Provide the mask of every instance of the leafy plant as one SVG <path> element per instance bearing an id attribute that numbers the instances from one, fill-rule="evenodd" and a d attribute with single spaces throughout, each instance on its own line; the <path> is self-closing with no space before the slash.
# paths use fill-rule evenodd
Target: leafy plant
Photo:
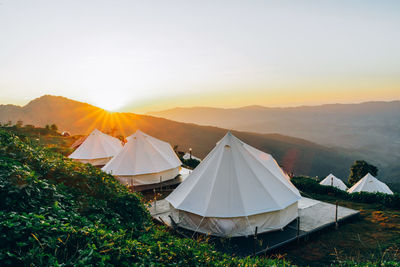
<path id="1" fill-rule="evenodd" d="M 77 163 L 47 149 L 42 148 L 28 138 L 22 139 L 0 128 L 0 211 L 0 261 L 2 265 L 17 266 L 103 266 L 108 265 L 129 266 L 133 265 L 150 266 L 160 265 L 169 266 L 242 266 L 289 265 L 283 260 L 233 257 L 216 251 L 213 246 L 207 243 L 185 238 L 180 238 L 170 234 L 166 228 L 154 224 L 143 204 L 141 195 L 130 192 L 111 176 L 88 164 Z"/>

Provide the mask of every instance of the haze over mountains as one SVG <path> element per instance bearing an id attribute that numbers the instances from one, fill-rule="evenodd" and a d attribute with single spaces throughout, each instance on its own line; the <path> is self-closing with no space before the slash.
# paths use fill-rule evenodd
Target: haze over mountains
<path id="1" fill-rule="evenodd" d="M 40 126 L 56 123 L 61 131 L 66 130 L 74 134 L 87 134 L 95 128 L 108 132 L 115 128 L 126 137 L 138 129 L 156 137 L 169 142 L 173 145 L 178 145 L 180 150 L 187 150 L 190 146 L 196 156 L 203 157 L 214 147 L 216 142 L 228 131 L 222 128 L 178 122 L 146 115 L 139 115 L 131 113 L 110 113 L 91 105 L 61 97 L 47 95 L 29 102 L 26 106 L 0 105 L 0 122 L 5 123 L 9 121 L 16 123 L 19 119 L 25 124 L 30 124 Z M 347 181 L 350 166 L 355 159 L 367 159 L 380 168 L 379 179 L 394 181 L 400 176 L 395 174 L 397 165 L 381 159 L 372 159 L 356 151 L 325 147 L 306 140 L 278 134 L 251 133 L 242 131 L 232 131 L 243 141 L 257 148 L 273 155 L 280 165 L 286 170 L 293 173 L 317 176 L 325 176 L 331 172 Z M 207 123 L 203 121 L 199 122 L 202 117 L 215 120 L 209 124 L 220 122 L 219 126 L 233 129 L 234 121 L 244 121 L 249 125 L 263 126 L 263 118 L 250 120 L 252 114 L 266 111 L 261 107 L 247 107 L 233 111 L 238 117 L 222 115 L 213 115 L 219 113 L 219 109 L 205 109 L 192 113 L 194 123 Z M 301 117 L 295 110 L 285 114 L 286 127 L 277 120 L 270 119 L 270 125 L 281 125 L 282 129 L 288 128 L 287 135 L 293 136 L 302 129 L 306 133 L 305 128 L 295 119 Z M 395 130 L 399 124 L 395 125 L 389 111 L 379 115 L 385 121 L 391 122 L 391 135 L 396 136 Z M 309 111 L 307 123 L 311 125 L 314 117 L 318 125 L 322 125 L 323 119 Z M 331 117 L 331 129 L 337 129 L 341 132 L 340 123 L 336 123 Z M 244 122 L 237 130 L 256 131 L 251 126 L 247 130 Z M 322 132 L 327 130 L 314 126 L 310 127 L 310 131 Z M 391 109 L 396 110 L 398 103 L 394 102 Z M 279 115 L 278 109 L 266 109 L 275 111 L 275 117 Z M 364 125 L 365 121 L 358 121 L 355 125 Z M 381 121 L 376 124 L 382 123 L 383 128 L 386 124 Z M 221 110 L 225 113 L 229 110 Z M 346 115 L 342 115 L 345 121 Z M 176 109 L 185 111 L 187 109 Z M 357 139 L 356 135 L 351 137 Z M 313 133 L 316 137 L 319 134 Z M 243 111 L 245 115 L 238 111 Z M 225 123 L 222 118 L 226 118 Z M 369 118 L 374 122 L 374 118 Z"/>
<path id="2" fill-rule="evenodd" d="M 366 155 L 369 160 L 376 158 L 383 165 L 400 161 L 400 100 L 391 102 L 369 102 L 357 104 L 333 104 L 317 106 L 308 106 L 288 108 L 271 108 L 259 106 L 249 106 L 241 108 L 227 109 L 202 107 L 184 108 L 177 108 L 161 111 L 147 113 L 153 115 L 183 122 L 190 122 L 202 125 L 218 126 L 224 128 L 262 133 L 277 133 L 305 139 L 327 146 L 355 150 Z"/>
<path id="3" fill-rule="evenodd" d="M 358 104 L 336 104 L 287 108 L 271 108 L 259 106 L 250 106 L 239 108 L 227 109 L 203 107 L 183 108 L 177 108 L 155 112 L 150 112 L 147 114 L 183 122 L 190 122 L 202 125 L 218 126 L 230 129 L 241 130 L 263 133 L 278 133 L 307 139 L 325 145 L 372 149 L 383 144 L 387 147 L 391 145 L 400 145 L 400 100 L 390 102 L 369 102 Z"/>

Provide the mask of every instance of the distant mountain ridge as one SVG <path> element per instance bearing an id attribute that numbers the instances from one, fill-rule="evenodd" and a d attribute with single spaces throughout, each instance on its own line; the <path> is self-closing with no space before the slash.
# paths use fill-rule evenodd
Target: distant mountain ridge
<path id="1" fill-rule="evenodd" d="M 226 134 L 227 130 L 222 128 L 196 125 L 192 123 L 183 123 L 146 115 L 139 115 L 131 113 L 109 113 L 97 107 L 62 97 L 46 95 L 30 102 L 22 107 L 10 105 L 0 105 L 0 122 L 5 123 L 10 120 L 14 123 L 20 119 L 25 124 L 41 126 L 54 123 L 62 130 L 67 130 L 74 134 L 86 134 L 95 128 L 109 133 L 115 127 L 122 134 L 126 136 L 131 134 L 138 129 L 163 140 L 167 141 L 172 145 L 178 145 L 180 150 L 193 149 L 193 154 L 202 158 L 214 147 L 216 142 Z M 325 176 L 331 172 L 346 180 L 348 176 L 349 168 L 353 161 L 361 157 L 349 151 L 340 151 L 322 146 L 302 139 L 276 134 L 264 134 L 233 131 L 236 136 L 252 146 L 271 154 L 286 171 L 301 174 L 317 176 Z"/>
<path id="2" fill-rule="evenodd" d="M 190 122 L 202 125 L 215 126 L 232 129 L 263 133 L 276 133 L 311 140 L 319 144 L 332 147 L 340 147 L 347 150 L 355 150 L 364 155 L 368 159 L 379 163 L 386 168 L 400 161 L 400 100 L 387 102 L 381 101 L 375 101 L 356 104 L 331 104 L 316 106 L 307 106 L 280 108 L 271 108 L 259 106 L 251 106 L 226 109 L 202 107 L 184 108 L 177 108 L 161 111 L 147 113 L 152 115 L 183 122 Z M 396 167 L 396 174 L 400 177 L 400 167 Z"/>

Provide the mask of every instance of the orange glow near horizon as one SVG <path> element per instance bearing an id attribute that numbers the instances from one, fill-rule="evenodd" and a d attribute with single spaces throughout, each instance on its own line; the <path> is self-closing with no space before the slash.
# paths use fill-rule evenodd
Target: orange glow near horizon
<path id="1" fill-rule="evenodd" d="M 71 111 L 72 113 L 76 112 L 80 114 L 87 114 L 79 120 L 74 123 L 78 127 L 83 126 L 80 134 L 87 135 L 91 133 L 95 129 L 97 129 L 108 134 L 110 134 L 117 138 L 120 134 L 125 138 L 135 132 L 139 127 L 138 123 L 140 120 L 141 126 L 151 126 L 147 121 L 140 118 L 133 114 L 127 113 L 115 112 L 111 112 L 91 106 L 87 106 L 83 108 L 79 108 Z"/>
<path id="2" fill-rule="evenodd" d="M 84 125 L 89 122 L 89 126 L 84 128 L 87 130 L 81 134 L 87 135 L 96 128 L 97 129 L 103 132 L 107 130 L 115 129 L 117 133 L 126 136 L 126 134 L 123 125 L 122 127 L 122 122 L 124 118 L 123 114 L 110 112 L 105 110 L 99 109 L 86 108 L 85 110 L 87 114 L 86 116 L 81 118 L 80 120 L 75 123 L 78 125 Z"/>
<path id="3" fill-rule="evenodd" d="M 141 113 L 168 109 L 178 107 L 192 107 L 196 106 L 226 108 L 234 108 L 252 105 L 257 105 L 269 107 L 287 107 L 304 106 L 308 105 L 312 106 L 317 105 L 341 103 L 343 104 L 358 103 L 372 101 L 389 101 L 400 100 L 400 83 L 399 86 L 394 86 L 382 87 L 385 89 L 378 89 L 374 87 L 358 89 L 343 86 L 338 89 L 332 85 L 323 90 L 311 87 L 306 88 L 265 90 L 256 89 L 252 90 L 230 90 L 219 92 L 207 92 L 203 94 L 192 94 L 168 97 L 162 97 L 147 101 L 125 106 L 122 111 Z"/>

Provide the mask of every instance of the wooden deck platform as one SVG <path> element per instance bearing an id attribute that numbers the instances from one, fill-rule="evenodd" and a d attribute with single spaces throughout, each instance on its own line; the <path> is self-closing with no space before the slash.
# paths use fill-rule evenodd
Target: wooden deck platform
<path id="1" fill-rule="evenodd" d="M 306 237 L 312 233 L 329 227 L 335 225 L 336 207 L 334 204 L 327 203 L 304 197 L 298 201 L 299 215 L 299 222 L 300 230 L 297 229 L 297 220 L 293 221 L 282 230 L 257 235 L 257 240 L 262 241 L 257 243 L 257 253 L 264 253 L 267 251 L 275 249 L 295 240 Z M 171 227 L 173 226 L 170 218 L 172 206 L 164 199 L 153 202 L 149 208 L 149 212 L 154 219 Z M 234 238 L 231 238 L 229 251 L 224 251 L 242 255 L 249 255 L 254 253 L 254 237 L 238 237 Z M 359 214 L 359 211 L 339 206 L 338 207 L 337 213 L 338 223 L 344 220 Z M 226 244 L 222 245 L 226 247 Z"/>
<path id="2" fill-rule="evenodd" d="M 192 170 L 185 168 L 182 167 L 180 171 L 179 170 L 179 174 L 176 178 L 163 182 L 154 184 L 150 184 L 135 186 L 132 187 L 133 191 L 143 191 L 156 189 L 163 188 L 168 188 L 175 187 L 181 183 L 191 172 Z"/>

